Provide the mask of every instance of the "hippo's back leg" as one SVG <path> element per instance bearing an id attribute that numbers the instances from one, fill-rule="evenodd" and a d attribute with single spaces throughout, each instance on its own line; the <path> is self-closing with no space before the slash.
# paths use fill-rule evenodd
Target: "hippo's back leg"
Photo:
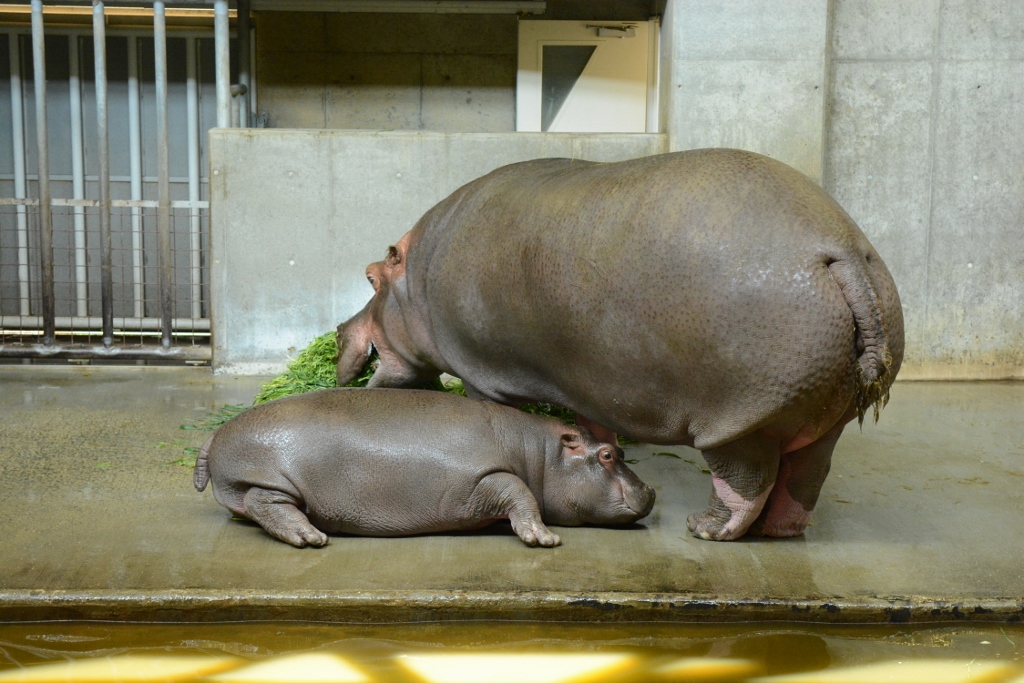
<path id="1" fill-rule="evenodd" d="M 797 450 L 782 455 L 775 485 L 759 517 L 749 530 L 752 535 L 779 537 L 790 537 L 802 534 L 808 523 L 829 470 L 833 451 L 847 421 L 843 420 L 815 442 Z"/>
<path id="2" fill-rule="evenodd" d="M 328 538 L 324 533 L 313 527 L 304 513 L 296 507 L 297 502 L 290 496 L 280 491 L 255 487 L 251 487 L 245 495 L 243 502 L 245 516 L 261 525 L 266 531 L 279 540 L 300 548 L 309 545 L 320 547 L 327 544 Z"/>
<path id="3" fill-rule="evenodd" d="M 691 514 L 688 519 L 688 527 L 696 536 L 708 540 L 733 540 L 742 537 L 758 517 L 772 490 L 779 465 L 780 444 L 778 440 L 759 433 L 753 433 L 721 446 L 701 451 L 712 472 L 713 487 L 708 508 L 703 512 Z"/>

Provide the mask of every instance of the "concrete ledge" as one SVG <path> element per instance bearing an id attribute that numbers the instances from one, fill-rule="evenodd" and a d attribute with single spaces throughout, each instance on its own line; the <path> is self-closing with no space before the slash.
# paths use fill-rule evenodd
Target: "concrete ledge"
<path id="1" fill-rule="evenodd" d="M 642 593 L 423 591 L 358 591 L 350 594 L 333 591 L 296 591 L 288 594 L 253 591 L 187 590 L 157 591 L 26 591 L 0 591 L 0 622 L 51 620 L 108 620 L 158 622 L 310 621 L 344 623 L 395 623 L 447 621 L 670 622 L 680 623 L 735 622 L 794 622 L 844 624 L 927 624 L 947 622 L 979 622 L 1014 623 L 1024 621 L 1024 599 L 1014 598 L 962 602 L 920 597 L 839 598 L 831 600 L 756 598 L 729 600 L 715 596 Z"/>
<path id="2" fill-rule="evenodd" d="M 897 381 L 988 381 L 1024 380 L 1024 365 L 1016 364 L 959 364 L 934 363 L 925 365 L 911 366 L 904 365 L 900 370 Z"/>

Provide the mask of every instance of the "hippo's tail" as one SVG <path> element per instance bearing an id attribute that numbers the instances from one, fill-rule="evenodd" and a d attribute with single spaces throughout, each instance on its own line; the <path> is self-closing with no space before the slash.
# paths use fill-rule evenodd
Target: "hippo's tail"
<path id="1" fill-rule="evenodd" d="M 193 481 L 196 490 L 200 492 L 204 491 L 210 479 L 208 464 L 208 455 L 213 439 L 212 435 L 205 443 L 200 450 L 194 470 Z"/>
<path id="2" fill-rule="evenodd" d="M 857 330 L 857 373 L 858 379 L 856 407 L 861 425 L 868 409 L 873 408 L 875 422 L 879 417 L 879 413 L 888 401 L 890 388 L 895 376 L 893 370 L 893 357 L 887 337 L 882 307 L 868 271 L 867 262 L 864 258 L 857 256 L 829 260 L 828 267 L 830 274 L 838 285 L 852 312 Z"/>

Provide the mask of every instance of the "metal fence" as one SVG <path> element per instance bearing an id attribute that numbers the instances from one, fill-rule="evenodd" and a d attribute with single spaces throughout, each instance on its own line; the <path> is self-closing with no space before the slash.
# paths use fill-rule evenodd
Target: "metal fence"
<path id="1" fill-rule="evenodd" d="M 235 96 L 235 125 L 247 125 L 246 87 L 231 87 L 227 0 L 214 1 L 214 33 L 176 32 L 169 39 L 164 2 L 152 2 L 152 35 L 115 30 L 107 36 L 104 2 L 92 2 L 92 29 L 45 28 L 42 0 L 31 1 L 31 30 L 0 30 L 0 74 L 9 76 L 9 106 L 0 106 L 0 132 L 7 116 L 10 133 L 7 151 L 0 143 L 0 167 L 7 158 L 11 168 L 0 170 L 0 358 L 94 358 L 204 362 L 210 360 L 209 215 L 204 137 L 208 127 L 232 125 L 232 92 Z M 245 84 L 248 68 L 236 73 Z"/>

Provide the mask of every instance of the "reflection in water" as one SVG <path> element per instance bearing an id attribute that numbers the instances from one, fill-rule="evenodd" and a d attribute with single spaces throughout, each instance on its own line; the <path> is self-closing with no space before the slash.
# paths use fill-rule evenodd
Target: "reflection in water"
<path id="1" fill-rule="evenodd" d="M 46 623 L 0 625 L 0 683 L 15 681 L 191 681 L 247 683 L 286 681 L 335 681 L 351 683 L 555 683 L 693 681 L 779 683 L 903 681 L 994 683 L 1024 680 L 1024 627 L 1016 625 L 905 627 L 822 626 L 787 624 L 702 625 L 517 623 L 443 623 L 395 625 L 352 625 L 277 623 L 177 624 Z"/>
<path id="2" fill-rule="evenodd" d="M 811 633 L 791 632 L 789 633 L 768 633 L 759 637 L 745 638 L 738 641 L 731 651 L 732 655 L 761 663 L 767 675 L 824 670 L 828 668 L 832 662 L 826 640 L 820 636 Z"/>

